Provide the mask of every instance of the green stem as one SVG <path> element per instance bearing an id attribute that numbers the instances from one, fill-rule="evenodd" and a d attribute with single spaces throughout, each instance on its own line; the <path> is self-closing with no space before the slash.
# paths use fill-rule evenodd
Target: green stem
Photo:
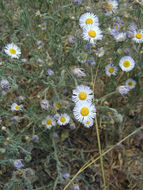
<path id="1" fill-rule="evenodd" d="M 100 138 L 99 129 L 97 119 L 95 116 L 96 131 L 97 135 L 98 146 L 100 157 L 100 161 L 102 173 L 102 175 L 104 186 L 104 190 L 106 190 L 106 184 L 105 175 L 103 161 L 102 152 Z"/>

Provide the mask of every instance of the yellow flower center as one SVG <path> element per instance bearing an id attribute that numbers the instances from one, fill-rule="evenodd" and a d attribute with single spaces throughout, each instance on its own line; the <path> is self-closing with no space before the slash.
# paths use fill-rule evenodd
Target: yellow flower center
<path id="1" fill-rule="evenodd" d="M 142 38 L 142 34 L 141 33 L 137 33 L 136 36 L 136 38 L 141 39 Z"/>
<path id="2" fill-rule="evenodd" d="M 89 109 L 85 107 L 83 107 L 80 112 L 82 116 L 87 116 L 89 113 Z"/>
<path id="3" fill-rule="evenodd" d="M 131 82 L 130 80 L 128 83 L 129 86 L 132 86 L 133 84 L 132 80 Z"/>
<path id="4" fill-rule="evenodd" d="M 90 37 L 95 38 L 96 36 L 96 32 L 94 30 L 90 30 L 88 33 Z"/>
<path id="5" fill-rule="evenodd" d="M 56 105 L 56 109 L 57 107 L 58 109 L 61 107 L 61 103 L 57 103 Z"/>
<path id="6" fill-rule="evenodd" d="M 93 24 L 93 20 L 90 18 L 89 17 L 86 21 L 86 24 Z"/>
<path id="7" fill-rule="evenodd" d="M 83 53 L 81 54 L 82 58 L 86 60 L 87 57 L 86 54 Z"/>
<path id="8" fill-rule="evenodd" d="M 115 25 L 115 29 L 118 29 L 118 25 Z"/>
<path id="9" fill-rule="evenodd" d="M 123 62 L 123 66 L 127 68 L 128 67 L 130 66 L 130 61 L 126 60 Z"/>
<path id="10" fill-rule="evenodd" d="M 44 24 L 41 26 L 44 28 L 47 26 Z"/>
<path id="11" fill-rule="evenodd" d="M 114 72 L 114 68 L 112 66 L 111 69 L 110 67 L 108 71 L 111 73 L 113 73 Z"/>
<path id="12" fill-rule="evenodd" d="M 52 121 L 51 120 L 47 120 L 46 123 L 47 125 L 51 125 L 52 123 Z"/>
<path id="13" fill-rule="evenodd" d="M 87 121 L 86 124 L 89 125 L 90 123 L 90 121 Z"/>
<path id="14" fill-rule="evenodd" d="M 10 53 L 15 55 L 16 54 L 16 50 L 12 48 L 10 48 L 9 51 Z"/>
<path id="15" fill-rule="evenodd" d="M 63 115 L 60 119 L 60 120 L 63 124 L 66 120 L 66 119 Z"/>
<path id="16" fill-rule="evenodd" d="M 87 98 L 87 94 L 84 92 L 80 92 L 78 96 L 80 100 L 85 100 Z"/>
<path id="17" fill-rule="evenodd" d="M 17 105 L 15 107 L 16 111 L 17 110 L 21 107 Z"/>
<path id="18" fill-rule="evenodd" d="M 108 12 L 109 10 L 110 12 L 113 7 L 113 4 L 109 4 L 108 2 L 106 9 L 107 7 Z"/>

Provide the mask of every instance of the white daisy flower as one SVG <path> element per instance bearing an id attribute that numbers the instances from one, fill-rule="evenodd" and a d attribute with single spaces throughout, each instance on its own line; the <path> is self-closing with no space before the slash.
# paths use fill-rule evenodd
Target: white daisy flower
<path id="1" fill-rule="evenodd" d="M 48 115 L 42 122 L 42 124 L 46 126 L 47 129 L 51 129 L 51 127 L 56 125 L 56 122 L 53 117 L 52 117 Z"/>
<path id="2" fill-rule="evenodd" d="M 87 102 L 85 101 L 91 102 L 93 98 L 93 92 L 90 88 L 90 87 L 82 85 L 78 86 L 77 87 L 77 88 L 73 90 L 73 94 L 72 99 L 75 103 L 80 102 L 80 103 Z"/>
<path id="3" fill-rule="evenodd" d="M 47 24 L 45 22 L 41 24 L 41 28 L 42 30 L 46 30 L 47 28 Z"/>
<path id="4" fill-rule="evenodd" d="M 19 105 L 15 103 L 14 102 L 11 106 L 11 110 L 14 111 L 21 111 L 23 107 L 23 105 Z"/>
<path id="5" fill-rule="evenodd" d="M 128 94 L 128 93 L 130 89 L 128 86 L 124 85 L 120 86 L 117 88 L 117 90 L 121 95 L 125 95 Z"/>
<path id="6" fill-rule="evenodd" d="M 92 13 L 86 12 L 88 13 L 85 13 L 80 16 L 79 23 L 81 27 L 82 28 L 88 27 L 87 26 L 92 24 L 96 26 L 100 25 L 99 24 L 99 21 L 97 16 Z"/>
<path id="7" fill-rule="evenodd" d="M 133 33 L 134 36 L 132 40 L 136 42 L 137 43 L 142 43 L 143 41 L 143 30 L 139 30 L 137 31 L 138 30 L 134 31 L 134 35 Z"/>
<path id="8" fill-rule="evenodd" d="M 104 54 L 104 48 L 102 47 L 100 48 L 96 51 L 95 52 L 98 57 L 102 57 Z"/>
<path id="9" fill-rule="evenodd" d="M 112 75 L 114 75 L 115 76 L 117 72 L 117 67 L 111 64 L 107 64 L 109 65 L 106 65 L 105 69 L 106 75 L 110 77 Z"/>
<path id="10" fill-rule="evenodd" d="M 70 119 L 69 115 L 65 113 L 63 115 L 62 113 L 58 119 L 57 123 L 60 125 L 67 125 L 69 123 Z"/>
<path id="11" fill-rule="evenodd" d="M 81 77 L 85 77 L 86 76 L 85 71 L 83 68 L 77 68 L 77 67 L 72 70 L 73 75 L 80 78 Z"/>
<path id="12" fill-rule="evenodd" d="M 61 108 L 62 104 L 62 102 L 58 101 L 59 102 L 54 102 L 54 106 L 56 110 L 59 110 Z"/>
<path id="13" fill-rule="evenodd" d="M 136 81 L 130 78 L 125 82 L 125 85 L 129 87 L 131 89 L 135 88 L 136 84 Z"/>
<path id="14" fill-rule="evenodd" d="M 103 34 L 102 36 L 102 32 L 98 26 L 90 25 L 87 26 L 87 27 L 83 29 L 83 39 L 88 41 L 92 44 L 95 44 L 97 40 L 102 40 Z"/>
<path id="15" fill-rule="evenodd" d="M 73 112 L 75 119 L 82 123 L 88 121 L 86 120 L 90 121 L 95 118 L 96 114 L 96 109 L 94 105 L 93 106 L 90 102 L 86 102 L 82 103 L 80 102 L 76 104 L 73 110 Z"/>
<path id="16" fill-rule="evenodd" d="M 77 58 L 77 60 L 81 63 L 85 63 L 87 60 L 87 53 L 83 53 L 85 52 L 81 53 L 80 54 Z"/>
<path id="17" fill-rule="evenodd" d="M 107 0 L 106 5 L 106 15 L 111 15 L 112 13 L 116 13 L 115 12 L 118 7 L 118 1 L 116 0 Z"/>
<path id="18" fill-rule="evenodd" d="M 134 68 L 135 64 L 135 61 L 131 58 L 133 57 L 127 56 L 123 56 L 125 57 L 122 57 L 119 63 L 119 67 L 120 66 L 122 70 L 127 72 L 132 70 Z"/>
<path id="19" fill-rule="evenodd" d="M 18 60 L 19 56 L 20 58 L 21 52 L 20 48 L 16 45 L 12 43 L 11 44 L 7 44 L 7 45 L 4 50 L 6 54 L 12 57 L 13 58 L 17 58 Z"/>
<path id="20" fill-rule="evenodd" d="M 92 118 L 91 120 L 87 120 L 83 122 L 84 126 L 88 128 L 91 128 L 89 127 L 93 126 L 94 122 Z"/>
<path id="21" fill-rule="evenodd" d="M 118 34 L 114 36 L 116 41 L 119 42 L 125 41 L 126 37 L 126 33 L 120 32 L 122 33 L 118 33 Z"/>

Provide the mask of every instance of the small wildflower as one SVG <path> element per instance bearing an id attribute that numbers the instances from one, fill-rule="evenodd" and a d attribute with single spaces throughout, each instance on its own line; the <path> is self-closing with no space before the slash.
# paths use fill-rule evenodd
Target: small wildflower
<path id="1" fill-rule="evenodd" d="M 125 85 L 129 87 L 129 89 L 131 89 L 135 88 L 136 84 L 136 81 L 130 78 L 125 82 Z"/>
<path id="2" fill-rule="evenodd" d="M 117 90 L 121 95 L 125 95 L 128 94 L 128 93 L 130 89 L 128 86 L 124 85 L 120 86 L 117 88 Z"/>
<path id="3" fill-rule="evenodd" d="M 81 104 L 80 102 L 78 103 L 76 103 L 75 108 L 74 106 L 73 112 L 75 119 L 82 123 L 88 121 L 86 120 L 90 121 L 95 118 L 96 114 L 96 109 L 94 105 L 93 105 L 89 102 L 85 102 Z"/>
<path id="4" fill-rule="evenodd" d="M 112 75 L 114 75 L 114 77 L 117 73 L 117 67 L 111 64 L 108 64 L 105 68 L 106 75 L 110 77 Z"/>
<path id="5" fill-rule="evenodd" d="M 70 119 L 69 115 L 65 113 L 63 114 L 61 114 L 57 122 L 59 125 L 67 125 L 69 123 Z"/>
<path id="6" fill-rule="evenodd" d="M 76 103 L 78 102 L 82 103 L 87 102 L 91 102 L 93 98 L 93 92 L 90 88 L 90 87 L 83 85 L 79 85 L 81 86 L 77 86 L 76 89 L 73 90 L 72 100 Z"/>
<path id="7" fill-rule="evenodd" d="M 86 50 L 90 50 L 91 48 L 91 44 L 88 43 L 84 45 L 84 49 Z"/>
<path id="8" fill-rule="evenodd" d="M 99 24 L 99 20 L 97 16 L 92 13 L 86 12 L 88 13 L 85 13 L 80 16 L 79 23 L 82 29 L 83 28 L 84 28 L 88 26 L 89 25 L 93 25 L 98 26 Z"/>
<path id="9" fill-rule="evenodd" d="M 135 62 L 132 57 L 128 56 L 123 56 L 125 57 L 122 57 L 119 63 L 119 67 L 120 66 L 122 70 L 127 72 L 132 70 L 134 68 L 135 64 Z"/>
<path id="10" fill-rule="evenodd" d="M 47 75 L 52 76 L 54 73 L 55 72 L 51 69 L 48 69 L 46 72 Z"/>
<path id="11" fill-rule="evenodd" d="M 46 126 L 47 129 L 51 129 L 51 127 L 56 125 L 56 122 L 54 118 L 48 115 L 43 121 L 42 124 Z"/>
<path id="12" fill-rule="evenodd" d="M 93 123 L 93 119 L 89 120 L 87 120 L 83 122 L 83 125 L 87 128 L 91 128 L 89 127 L 93 126 L 94 122 Z"/>
<path id="13" fill-rule="evenodd" d="M 68 168 L 63 168 L 62 175 L 65 179 L 69 178 L 70 175 L 68 171 Z"/>
<path id="14" fill-rule="evenodd" d="M 88 64 L 93 65 L 97 64 L 96 63 L 96 61 L 92 58 L 91 58 L 87 60 Z"/>
<path id="15" fill-rule="evenodd" d="M 17 169 L 20 169 L 24 167 L 24 166 L 21 161 L 22 160 L 15 160 L 13 164 L 15 165 L 13 166 Z"/>
<path id="16" fill-rule="evenodd" d="M 74 68 L 72 71 L 73 75 L 74 75 L 79 78 L 84 77 L 86 76 L 85 71 L 83 68 Z"/>
<path id="17" fill-rule="evenodd" d="M 45 22 L 41 24 L 41 28 L 42 30 L 46 30 L 47 28 L 47 24 Z"/>
<path id="18" fill-rule="evenodd" d="M 23 63 L 25 63 L 27 60 L 28 59 L 22 58 L 21 61 Z"/>
<path id="19" fill-rule="evenodd" d="M 75 183 L 74 188 L 73 190 L 80 190 L 80 188 L 78 184 L 76 184 Z"/>
<path id="20" fill-rule="evenodd" d="M 119 42 L 125 41 L 126 37 L 126 33 L 120 32 L 122 33 L 118 33 L 118 34 L 114 36 L 116 41 Z"/>
<path id="21" fill-rule="evenodd" d="M 82 35 L 84 40 L 88 41 L 92 44 L 95 44 L 97 40 L 102 40 L 103 37 L 102 32 L 98 26 L 90 25 L 86 27 L 83 29 L 83 35 Z"/>
<path id="22" fill-rule="evenodd" d="M 75 123 L 71 123 L 70 126 L 69 126 L 71 130 L 74 130 L 76 128 Z"/>
<path id="23" fill-rule="evenodd" d="M 85 63 L 87 59 L 87 54 L 83 52 L 83 53 L 80 54 L 77 58 L 77 60 L 81 63 Z"/>
<path id="24" fill-rule="evenodd" d="M 75 39 L 73 36 L 71 36 L 68 38 L 68 41 L 70 44 L 74 44 L 76 40 Z"/>
<path id="25" fill-rule="evenodd" d="M 112 15 L 111 14 L 116 12 L 116 10 L 118 7 L 118 1 L 116 0 L 107 0 L 106 3 L 106 13 L 104 14 L 108 15 Z"/>
<path id="26" fill-rule="evenodd" d="M 18 60 L 19 56 L 20 58 L 21 52 L 20 48 L 16 45 L 12 43 L 11 44 L 7 44 L 7 45 L 4 50 L 7 55 L 8 53 L 8 55 L 12 57 L 10 58 L 17 58 Z"/>
<path id="27" fill-rule="evenodd" d="M 14 102 L 11 106 L 11 110 L 14 111 L 21 111 L 23 107 L 23 105 L 19 105 L 15 103 Z"/>
<path id="28" fill-rule="evenodd" d="M 143 30 L 137 30 L 139 31 L 134 31 L 134 34 L 132 35 L 134 35 L 132 40 L 136 42 L 137 43 L 143 43 Z"/>
<path id="29" fill-rule="evenodd" d="M 102 57 L 104 54 L 104 48 L 102 47 L 97 50 L 95 52 L 98 57 Z"/>
<path id="30" fill-rule="evenodd" d="M 11 120 L 14 122 L 19 122 L 20 121 L 20 117 L 18 116 L 14 116 L 14 118 L 13 116 Z"/>
<path id="31" fill-rule="evenodd" d="M 8 89 L 10 87 L 9 82 L 8 80 L 1 80 L 0 85 L 2 89 Z"/>
<path id="32" fill-rule="evenodd" d="M 59 102 L 54 102 L 54 106 L 56 110 L 59 110 L 62 106 L 62 102 L 58 101 Z"/>
<path id="33" fill-rule="evenodd" d="M 61 115 L 57 113 L 57 114 L 54 115 L 54 119 L 58 120 L 60 116 Z"/>
<path id="34" fill-rule="evenodd" d="M 34 135 L 33 134 L 32 139 L 34 142 L 38 142 L 39 140 L 39 136 L 38 135 Z"/>

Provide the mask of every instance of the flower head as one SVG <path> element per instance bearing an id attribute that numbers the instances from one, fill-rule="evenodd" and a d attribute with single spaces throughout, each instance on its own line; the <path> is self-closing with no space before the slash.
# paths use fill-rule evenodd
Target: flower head
<path id="1" fill-rule="evenodd" d="M 56 125 L 56 123 L 55 119 L 51 116 L 48 115 L 42 122 L 42 124 L 46 126 L 47 129 L 51 129 L 51 127 Z"/>
<path id="2" fill-rule="evenodd" d="M 105 68 L 106 75 L 110 77 L 112 75 L 116 75 L 117 71 L 117 67 L 111 64 L 108 64 Z"/>
<path id="3" fill-rule="evenodd" d="M 85 13 L 80 16 L 79 23 L 81 27 L 82 28 L 88 27 L 87 26 L 92 24 L 93 25 L 98 26 L 99 25 L 99 21 L 97 16 L 92 13 L 86 12 L 88 13 Z"/>
<path id="4" fill-rule="evenodd" d="M 7 45 L 4 49 L 5 53 L 10 56 L 12 57 L 10 58 L 17 58 L 18 60 L 19 56 L 20 58 L 21 52 L 20 48 L 16 45 L 12 43 L 11 44 L 7 44 Z"/>
<path id="5" fill-rule="evenodd" d="M 102 57 L 104 54 L 104 48 L 102 47 L 97 50 L 95 52 L 98 57 Z"/>
<path id="6" fill-rule="evenodd" d="M 119 42 L 125 41 L 126 37 L 126 33 L 120 32 L 122 33 L 118 33 L 118 34 L 114 36 L 116 41 Z"/>
<path id="7" fill-rule="evenodd" d="M 89 102 L 85 102 L 81 104 L 81 102 L 80 102 L 76 104 L 73 110 L 73 112 L 75 119 L 82 123 L 88 121 L 86 120 L 90 121 L 95 118 L 96 114 L 96 109 L 94 105 L 93 105 Z"/>
<path id="8" fill-rule="evenodd" d="M 13 164 L 15 165 L 13 166 L 17 169 L 20 169 L 24 167 L 24 166 L 21 161 L 22 160 L 15 160 Z"/>
<path id="9" fill-rule="evenodd" d="M 95 44 L 97 40 L 102 40 L 103 34 L 102 36 L 102 32 L 99 27 L 92 24 L 90 25 L 89 25 L 83 29 L 83 39 L 90 42 L 91 44 Z"/>
<path id="10" fill-rule="evenodd" d="M 21 111 L 23 107 L 23 105 L 19 105 L 15 103 L 14 102 L 11 106 L 11 110 L 14 111 Z"/>
<path id="11" fill-rule="evenodd" d="M 112 13 L 116 13 L 115 12 L 118 7 L 118 1 L 116 0 L 107 0 L 106 5 L 105 9 L 106 7 L 106 15 L 111 15 Z"/>
<path id="12" fill-rule="evenodd" d="M 93 92 L 90 88 L 90 87 L 83 85 L 79 85 L 81 86 L 77 86 L 77 88 L 73 90 L 73 94 L 72 99 L 75 103 L 79 102 L 82 103 L 87 102 L 91 102 L 93 98 Z"/>
<path id="13" fill-rule="evenodd" d="M 94 122 L 93 123 L 93 119 L 89 119 L 91 120 L 87 120 L 83 122 L 84 126 L 88 128 L 91 128 L 89 127 L 93 126 Z"/>
<path id="14" fill-rule="evenodd" d="M 81 53 L 80 54 L 77 58 L 80 63 L 85 63 L 87 59 L 87 53 L 83 53 L 85 52 Z"/>
<path id="15" fill-rule="evenodd" d="M 129 87 L 129 89 L 131 89 L 135 88 L 136 84 L 136 81 L 130 78 L 125 82 L 125 85 Z"/>
<path id="16" fill-rule="evenodd" d="M 128 93 L 130 89 L 128 86 L 124 85 L 120 86 L 117 88 L 117 90 L 121 95 L 125 95 L 128 94 Z"/>
<path id="17" fill-rule="evenodd" d="M 41 24 L 41 28 L 42 30 L 46 30 L 47 29 L 47 25 L 45 21 L 44 23 Z"/>
<path id="18" fill-rule="evenodd" d="M 69 123 L 70 119 L 69 115 L 65 113 L 63 115 L 62 113 L 58 119 L 57 123 L 61 126 L 63 125 L 67 125 Z"/>
<path id="19" fill-rule="evenodd" d="M 143 43 L 143 30 L 135 30 L 133 34 L 133 39 L 131 39 L 137 43 Z"/>
<path id="20" fill-rule="evenodd" d="M 134 68 L 135 64 L 135 62 L 132 57 L 128 56 L 123 56 L 125 57 L 122 57 L 119 63 L 119 67 L 120 66 L 122 70 L 127 72 L 132 70 Z"/>

